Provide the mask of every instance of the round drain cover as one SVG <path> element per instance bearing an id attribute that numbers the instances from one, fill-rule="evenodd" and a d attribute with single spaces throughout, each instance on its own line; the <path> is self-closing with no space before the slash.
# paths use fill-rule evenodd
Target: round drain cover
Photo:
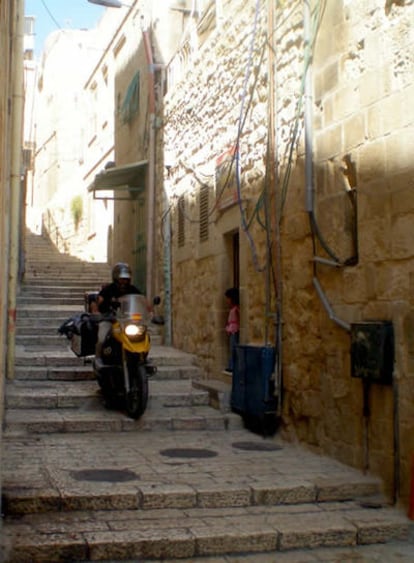
<path id="1" fill-rule="evenodd" d="M 213 451 L 205 449 L 189 448 L 173 448 L 160 451 L 160 454 L 167 457 L 176 458 L 209 458 L 217 456 L 217 453 Z"/>
<path id="2" fill-rule="evenodd" d="M 71 476 L 76 480 L 81 481 L 94 481 L 98 482 L 102 481 L 111 482 L 124 482 L 134 480 L 139 478 L 135 473 L 129 470 L 103 469 L 91 469 L 89 470 L 85 470 L 75 471 L 71 472 Z"/>
<path id="3" fill-rule="evenodd" d="M 245 442 L 236 442 L 232 444 L 233 448 L 249 451 L 277 451 L 282 449 L 282 447 L 275 444 L 267 443 Z"/>

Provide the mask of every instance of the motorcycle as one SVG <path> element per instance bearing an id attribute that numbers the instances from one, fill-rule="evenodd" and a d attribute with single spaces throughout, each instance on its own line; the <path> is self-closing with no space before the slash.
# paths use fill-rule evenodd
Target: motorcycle
<path id="1" fill-rule="evenodd" d="M 96 298 L 97 292 L 85 294 L 85 312 L 70 318 L 59 327 L 58 332 L 66 336 L 71 342 L 71 349 L 78 357 L 95 356 L 92 363 L 94 372 L 104 398 L 106 406 L 110 408 L 123 408 L 131 419 L 139 419 L 145 411 L 148 401 L 148 377 L 155 374 L 158 369 L 148 359 L 151 343 L 149 323 L 164 324 L 163 318 L 153 314 L 144 295 L 124 295 L 112 304 L 110 313 L 104 315 L 91 313 L 91 304 Z M 109 322 L 111 326 L 102 344 L 100 356 L 95 355 L 99 322 Z M 157 296 L 152 303 L 157 306 L 161 301 Z"/>
<path id="2" fill-rule="evenodd" d="M 162 319 L 152 315 L 145 296 L 132 294 L 120 297 L 115 303 L 111 313 L 102 317 L 100 321 L 110 321 L 112 325 L 102 345 L 101 355 L 95 357 L 93 363 L 93 369 L 105 400 L 108 407 L 116 407 L 120 405 L 124 407 L 128 416 L 137 420 L 144 412 L 147 406 L 148 398 L 148 377 L 156 373 L 157 368 L 147 360 L 151 345 L 149 329 L 149 323 L 162 324 Z M 154 304 L 160 303 L 156 297 Z"/>

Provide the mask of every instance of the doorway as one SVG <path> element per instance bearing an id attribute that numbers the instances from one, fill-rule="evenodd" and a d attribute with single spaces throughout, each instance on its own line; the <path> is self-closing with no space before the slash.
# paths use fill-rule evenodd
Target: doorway
<path id="1" fill-rule="evenodd" d="M 234 230 L 224 234 L 225 262 L 226 266 L 224 271 L 222 291 L 223 297 L 226 290 L 232 287 L 240 289 L 240 239 L 238 230 Z M 228 364 L 230 349 L 229 337 L 228 336 L 224 329 L 226 324 L 229 311 L 225 305 L 224 296 L 223 299 L 223 311 L 222 322 L 223 330 L 221 331 L 220 346 L 221 351 L 220 362 L 221 366 L 224 366 Z M 230 372 L 226 377 L 226 379 L 231 376 Z"/>
<path id="2" fill-rule="evenodd" d="M 140 290 L 146 293 L 147 292 L 146 283 L 146 253 L 147 249 L 146 244 L 146 211 L 145 200 L 143 197 L 139 197 L 135 203 L 136 209 L 135 237 L 133 253 L 135 258 L 135 266 L 134 277 L 135 283 Z"/>
<path id="3" fill-rule="evenodd" d="M 232 254 L 231 258 L 232 270 L 233 286 L 239 289 L 240 283 L 240 262 L 239 257 L 240 253 L 239 244 L 239 233 L 238 231 L 232 235 Z"/>

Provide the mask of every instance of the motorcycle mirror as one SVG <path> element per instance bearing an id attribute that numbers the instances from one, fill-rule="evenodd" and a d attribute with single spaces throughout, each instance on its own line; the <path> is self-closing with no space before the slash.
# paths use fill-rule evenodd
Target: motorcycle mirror
<path id="1" fill-rule="evenodd" d="M 157 306 L 158 305 L 161 303 L 161 298 L 159 296 L 155 296 L 153 299 L 153 305 Z"/>

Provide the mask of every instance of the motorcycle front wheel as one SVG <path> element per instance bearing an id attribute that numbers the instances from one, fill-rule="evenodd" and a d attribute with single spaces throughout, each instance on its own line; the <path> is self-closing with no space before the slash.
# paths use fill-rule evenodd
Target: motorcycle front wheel
<path id="1" fill-rule="evenodd" d="M 140 364 L 135 357 L 132 356 L 128 358 L 127 363 L 129 378 L 129 384 L 130 388 L 125 397 L 127 415 L 131 418 L 136 419 L 140 418 L 146 409 L 148 400 L 148 379 L 145 367 L 141 362 Z"/>

